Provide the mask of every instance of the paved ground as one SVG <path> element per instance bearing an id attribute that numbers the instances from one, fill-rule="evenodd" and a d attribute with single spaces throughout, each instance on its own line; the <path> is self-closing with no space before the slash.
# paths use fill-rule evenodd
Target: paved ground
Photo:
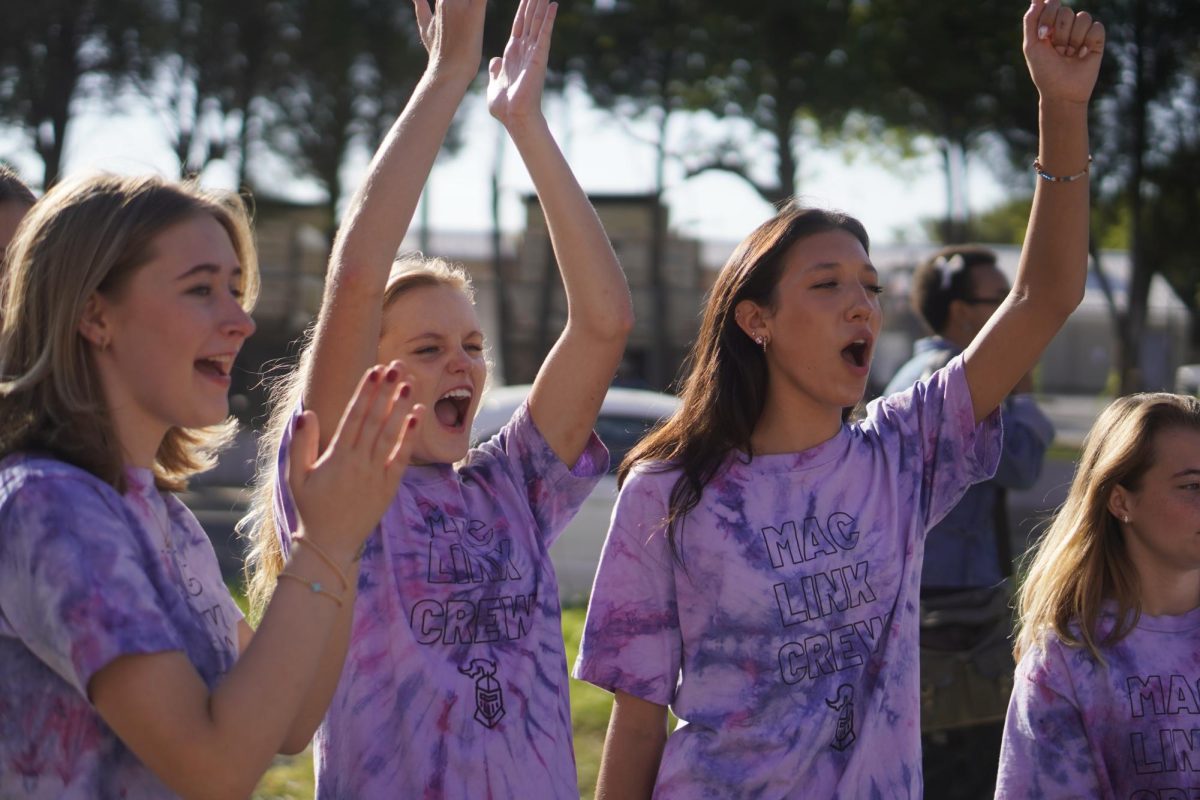
<path id="1" fill-rule="evenodd" d="M 249 480 L 253 467 L 254 443 L 252 435 L 243 436 L 235 446 L 224 454 L 218 468 L 194 482 L 192 490 L 181 497 L 196 514 L 213 540 L 224 572 L 228 579 L 238 575 L 241 569 L 243 544 L 234 533 L 234 526 L 244 513 L 250 494 L 239 482 Z M 1063 459 L 1050 459 L 1046 463 L 1039 483 L 1030 490 L 1010 493 L 1010 515 L 1014 529 L 1014 554 L 1022 552 L 1047 517 L 1064 499 L 1073 474 L 1074 462 Z M 1055 423 L 1057 431 L 1056 445 L 1062 448 L 1078 448 L 1099 411 L 1106 405 L 1107 400 L 1088 397 L 1055 396 L 1044 398 L 1043 407 Z"/>

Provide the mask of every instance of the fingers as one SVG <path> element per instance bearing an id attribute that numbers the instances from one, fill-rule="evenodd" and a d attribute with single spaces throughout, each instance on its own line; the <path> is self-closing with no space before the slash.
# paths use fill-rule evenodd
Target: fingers
<path id="1" fill-rule="evenodd" d="M 427 40 L 428 33 L 433 20 L 433 12 L 429 5 L 428 0 L 413 0 L 414 7 L 420 36 L 423 42 L 428 47 L 429 44 Z"/>
<path id="2" fill-rule="evenodd" d="M 1051 39 L 1054 33 L 1058 14 L 1061 7 L 1060 0 L 1046 0 L 1041 7 L 1041 11 L 1038 17 L 1036 38 L 1039 40 Z"/>
<path id="3" fill-rule="evenodd" d="M 339 443 L 344 442 L 349 446 L 356 446 L 361 437 L 363 426 L 382 379 L 383 368 L 378 365 L 367 370 L 362 377 L 350 402 L 344 411 L 336 432 L 330 443 L 330 448 Z"/>
<path id="4" fill-rule="evenodd" d="M 372 408 L 373 415 L 364 426 L 364 434 L 369 438 L 372 461 L 385 461 L 389 458 L 407 413 L 412 403 L 411 396 L 411 376 L 407 374 L 403 362 L 393 360 L 384 373 L 383 388 Z"/>
<path id="5" fill-rule="evenodd" d="M 495 79 L 499 77 L 503 64 L 502 58 L 498 57 L 493 57 L 490 61 L 488 67 L 488 71 L 490 78 Z"/>
<path id="6" fill-rule="evenodd" d="M 525 17 L 530 0 L 521 0 L 517 9 L 514 15 L 513 25 L 511 35 L 513 39 L 518 39 L 522 36 L 525 29 Z"/>
<path id="7" fill-rule="evenodd" d="M 408 415 L 402 417 L 403 422 L 398 432 L 398 437 L 387 461 L 386 468 L 391 472 L 404 469 L 409 464 L 421 421 L 426 412 L 426 406 L 416 404 Z"/>
<path id="8" fill-rule="evenodd" d="M 1077 55 L 1092 24 L 1092 16 L 1085 11 L 1081 11 L 1074 15 L 1069 31 L 1067 44 L 1064 52 L 1059 54 L 1071 56 Z"/>
<path id="9" fill-rule="evenodd" d="M 1079 52 L 1079 57 L 1083 57 L 1090 53 L 1102 54 L 1105 46 L 1106 38 L 1106 33 L 1102 23 L 1093 21 L 1090 26 L 1084 38 L 1083 44 Z"/>
<path id="10" fill-rule="evenodd" d="M 554 23 L 558 7 L 557 2 L 552 2 L 547 5 L 541 18 L 537 36 L 537 54 L 542 63 L 547 63 Z"/>
<path id="11" fill-rule="evenodd" d="M 317 416 L 312 411 L 304 411 L 293 420 L 292 436 L 285 478 L 295 495 L 297 487 L 318 457 L 319 427 Z"/>

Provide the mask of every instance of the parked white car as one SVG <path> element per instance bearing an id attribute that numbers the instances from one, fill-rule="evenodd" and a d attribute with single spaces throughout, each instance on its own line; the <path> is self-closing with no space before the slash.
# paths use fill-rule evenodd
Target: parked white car
<path id="1" fill-rule="evenodd" d="M 1191 364 L 1178 367 L 1175 374 L 1175 392 L 1182 394 L 1200 395 L 1200 364 Z"/>
<path id="2" fill-rule="evenodd" d="M 556 569 L 561 600 L 565 603 L 583 603 L 589 596 L 617 493 L 615 471 L 627 452 L 652 426 L 675 411 L 681 401 L 675 396 L 651 391 L 615 387 L 608 390 L 594 429 L 611 453 L 610 471 L 600 481 L 574 518 L 551 548 L 551 557 Z M 530 390 L 529 384 L 490 388 L 483 398 L 472 427 L 472 442 L 484 441 L 498 432 L 524 400 Z"/>

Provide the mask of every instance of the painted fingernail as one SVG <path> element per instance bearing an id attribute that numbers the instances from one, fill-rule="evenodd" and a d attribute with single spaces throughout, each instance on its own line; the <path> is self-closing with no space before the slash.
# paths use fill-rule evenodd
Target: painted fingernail
<path id="1" fill-rule="evenodd" d="M 401 388 L 399 393 L 401 398 L 408 398 L 411 393 L 411 388 L 409 384 L 404 384 Z"/>
<path id="2" fill-rule="evenodd" d="M 389 368 L 385 374 L 385 378 L 387 382 L 391 383 L 396 381 L 399 375 L 398 371 L 394 368 Z"/>
<path id="3" fill-rule="evenodd" d="M 1040 25 L 1037 31 L 1037 35 L 1038 39 L 1044 39 L 1048 37 L 1049 27 L 1045 25 Z"/>
<path id="4" fill-rule="evenodd" d="M 1078 57 L 1081 59 L 1087 56 L 1089 52 L 1088 48 L 1086 46 L 1082 46 L 1078 53 Z"/>
<path id="5" fill-rule="evenodd" d="M 374 383 L 378 382 L 379 378 L 379 373 L 377 369 L 372 369 L 369 374 L 368 379 L 370 382 Z"/>
<path id="6" fill-rule="evenodd" d="M 415 427 L 417 423 L 417 419 L 414 417 L 410 417 L 407 424 L 407 429 L 411 430 Z"/>
<path id="7" fill-rule="evenodd" d="M 303 429 L 306 420 L 305 416 L 301 415 L 296 418 L 294 424 L 294 430 L 297 431 Z"/>

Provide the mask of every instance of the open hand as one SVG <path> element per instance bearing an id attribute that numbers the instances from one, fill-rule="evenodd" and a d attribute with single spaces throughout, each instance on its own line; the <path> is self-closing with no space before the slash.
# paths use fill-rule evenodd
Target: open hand
<path id="1" fill-rule="evenodd" d="M 1024 39 L 1023 48 L 1029 70 L 1034 83 L 1043 99 L 1082 103 L 1088 103 L 1096 81 L 1105 44 L 1104 26 L 1084 10 L 1076 13 L 1061 5 L 1060 0 L 1034 0 L 1024 16 Z"/>
<path id="2" fill-rule="evenodd" d="M 366 372 L 344 413 L 337 430 L 324 453 L 317 457 L 319 430 L 316 414 L 307 410 L 296 421 L 290 451 L 287 477 L 305 533 L 348 563 L 385 512 L 397 490 L 409 459 L 424 406 L 414 406 L 411 397 L 411 379 L 402 362 L 394 361 L 387 366 L 377 365 Z"/>
<path id="3" fill-rule="evenodd" d="M 493 58 L 489 65 L 489 80 L 487 98 L 489 112 L 507 126 L 541 113 L 541 99 L 547 68 L 551 37 L 558 4 L 547 0 L 521 0 L 515 15 L 511 34 L 502 57 Z"/>
<path id="4" fill-rule="evenodd" d="M 413 0 L 421 41 L 429 55 L 431 67 L 440 72 L 448 72 L 472 80 L 478 71 L 481 59 L 484 15 L 487 0 L 434 0 L 435 6 L 431 9 L 430 0 Z"/>

